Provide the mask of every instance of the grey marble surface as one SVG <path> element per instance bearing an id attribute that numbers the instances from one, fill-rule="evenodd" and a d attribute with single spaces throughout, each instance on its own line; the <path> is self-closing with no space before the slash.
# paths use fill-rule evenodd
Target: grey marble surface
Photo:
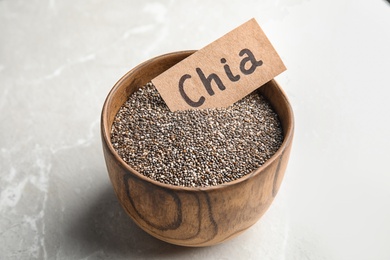
<path id="1" fill-rule="evenodd" d="M 390 178 L 388 166 L 390 140 L 389 105 L 390 31 L 390 4 L 383 0 L 359 1 L 282 0 L 244 1 L 131 1 L 0 0 L 0 259 L 355 259 L 390 259 Z M 295 141 L 285 179 L 273 205 L 258 223 L 238 237 L 223 244 L 206 248 L 185 248 L 164 243 L 144 233 L 127 217 L 117 201 L 108 178 L 102 153 L 99 128 L 101 107 L 111 87 L 126 72 L 143 61 L 167 52 L 201 48 L 247 20 L 255 16 L 289 69 L 276 78 L 284 88 L 293 106 L 296 119 Z"/>

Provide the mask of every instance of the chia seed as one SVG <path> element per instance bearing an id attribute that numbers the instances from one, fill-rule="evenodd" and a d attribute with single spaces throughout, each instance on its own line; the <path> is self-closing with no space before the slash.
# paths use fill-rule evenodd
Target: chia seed
<path id="1" fill-rule="evenodd" d="M 132 94 L 119 110 L 113 122 L 111 133 L 111 141 L 114 148 L 121 158 L 134 169 L 145 176 L 157 181 L 167 184 L 190 187 L 202 187 L 216 185 L 236 180 L 255 170 L 265 163 L 279 148 L 283 141 L 282 128 L 278 117 L 267 100 L 262 96 L 255 92 L 226 108 L 204 109 L 179 111 L 171 112 L 152 83 L 148 83 Z"/>

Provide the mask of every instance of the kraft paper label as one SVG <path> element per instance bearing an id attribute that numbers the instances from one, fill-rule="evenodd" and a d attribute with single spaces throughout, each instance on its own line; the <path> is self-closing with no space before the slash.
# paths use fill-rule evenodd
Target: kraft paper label
<path id="1" fill-rule="evenodd" d="M 282 61 L 270 42 L 254 18 L 247 22 L 228 33 L 175 65 L 152 80 L 157 89 L 171 111 L 181 110 L 226 107 L 241 99 L 269 81 L 286 69 Z"/>

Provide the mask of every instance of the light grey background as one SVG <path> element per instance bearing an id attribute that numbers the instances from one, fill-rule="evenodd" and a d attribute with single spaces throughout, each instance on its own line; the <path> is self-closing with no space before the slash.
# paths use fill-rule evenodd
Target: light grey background
<path id="1" fill-rule="evenodd" d="M 390 4 L 384 0 L 344 0 L 334 1 L 312 0 L 214 1 L 140 1 L 0 0 L 0 259 L 298 259 L 390 259 L 390 173 L 389 166 L 390 58 Z M 244 234 L 223 244 L 206 248 L 185 248 L 167 244 L 151 237 L 136 227 L 119 206 L 108 178 L 102 154 L 99 127 L 101 107 L 110 89 L 121 76 L 136 65 L 155 56 L 172 51 L 201 48 L 252 17 L 256 18 L 289 69 L 277 78 L 289 97 L 295 112 L 296 130 L 294 144 L 286 176 L 276 200 L 261 220 Z"/>

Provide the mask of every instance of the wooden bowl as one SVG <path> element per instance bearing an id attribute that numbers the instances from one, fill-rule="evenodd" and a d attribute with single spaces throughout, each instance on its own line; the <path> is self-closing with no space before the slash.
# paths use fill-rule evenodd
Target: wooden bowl
<path id="1" fill-rule="evenodd" d="M 254 224 L 265 212 L 272 202 L 281 184 L 287 164 L 292 144 L 294 125 L 293 112 L 285 94 L 274 79 L 258 89 L 270 102 L 280 118 L 284 134 L 284 140 L 279 150 L 261 167 L 249 174 L 237 180 L 225 184 L 208 187 L 182 187 L 164 184 L 147 178 L 130 167 L 118 156 L 110 141 L 111 126 L 118 110 L 135 90 L 183 59 L 192 54 L 195 51 L 181 51 L 160 56 L 144 62 L 127 73 L 117 82 L 108 95 L 103 107 L 101 121 L 101 134 L 105 159 L 110 179 L 120 203 L 136 224 L 148 233 L 157 238 L 173 244 L 188 246 L 208 246 L 220 243 L 236 236 Z"/>

